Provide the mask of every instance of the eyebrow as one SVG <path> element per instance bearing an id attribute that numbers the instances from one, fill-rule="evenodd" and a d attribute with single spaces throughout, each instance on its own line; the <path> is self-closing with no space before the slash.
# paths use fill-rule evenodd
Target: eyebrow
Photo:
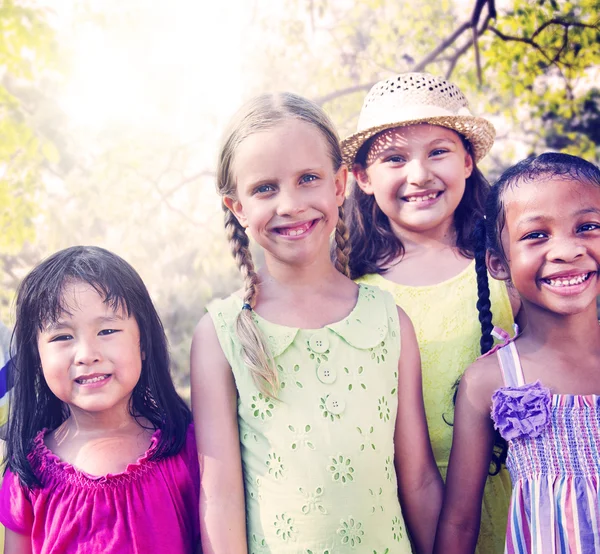
<path id="1" fill-rule="evenodd" d="M 58 320 L 49 324 L 43 328 L 43 332 L 51 332 L 63 329 L 70 327 L 69 326 L 68 322 L 63 320 Z M 128 318 L 115 314 L 111 316 L 102 316 L 95 318 L 94 322 L 99 324 L 108 323 L 112 323 L 118 321 L 123 321 Z"/>
<path id="2" fill-rule="evenodd" d="M 518 221 L 517 225 L 522 226 L 534 223 L 552 221 L 554 220 L 554 218 L 542 215 L 537 215 L 533 216 L 527 217 Z M 583 215 L 592 214 L 596 215 L 600 217 L 600 210 L 596 208 L 592 207 L 584 208 L 577 211 L 572 215 L 576 217 Z"/>

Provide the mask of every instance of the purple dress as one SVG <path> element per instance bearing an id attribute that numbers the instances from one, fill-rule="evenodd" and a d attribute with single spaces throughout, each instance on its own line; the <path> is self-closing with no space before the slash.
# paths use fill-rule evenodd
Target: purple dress
<path id="1" fill-rule="evenodd" d="M 506 386 L 496 391 L 493 396 L 492 417 L 496 427 L 509 444 L 507 466 L 511 475 L 513 487 L 507 530 L 505 554 L 587 554 L 600 552 L 600 397 L 595 395 L 579 395 L 553 394 L 538 381 L 529 385 L 525 382 L 515 343 L 510 342 L 496 350 Z"/>
<path id="2" fill-rule="evenodd" d="M 190 424 L 184 446 L 178 454 L 158 461 L 149 460 L 160 435 L 159 429 L 153 434 L 150 447 L 136 463 L 129 464 L 124 472 L 98 477 L 89 475 L 62 461 L 44 445 L 45 429 L 36 436 L 29 460 L 43 487 L 30 490 L 22 488 L 17 477 L 7 470 L 0 491 L 0 522 L 13 532 L 31 535 L 33 554 L 59 553 L 64 554 L 192 554 L 199 540 L 199 469 L 193 428 Z"/>

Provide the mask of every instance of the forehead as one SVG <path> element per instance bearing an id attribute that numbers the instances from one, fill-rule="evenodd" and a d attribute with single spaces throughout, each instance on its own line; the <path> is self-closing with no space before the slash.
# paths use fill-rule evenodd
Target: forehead
<path id="1" fill-rule="evenodd" d="M 283 121 L 270 129 L 254 133 L 246 138 L 239 144 L 235 153 L 234 168 L 234 173 L 238 182 L 252 180 L 256 177 L 261 178 L 268 176 L 274 177 L 276 173 L 305 169 L 331 163 L 329 150 L 327 142 L 321 131 L 312 124 L 298 119 L 291 118 Z"/>
<path id="2" fill-rule="evenodd" d="M 584 181 L 575 180 L 569 177 L 538 176 L 533 180 L 522 180 L 509 187 L 504 193 L 503 200 L 507 223 L 511 223 L 526 217 L 535 217 L 540 216 L 561 220 L 570 215 L 588 209 L 600 209 L 600 187 Z"/>
<path id="3" fill-rule="evenodd" d="M 106 298 L 101 294 L 91 285 L 87 283 L 78 281 L 71 281 L 64 284 L 61 293 L 60 305 L 58 310 L 57 317 L 71 317 L 77 313 L 93 312 L 107 314 L 107 313 L 120 315 L 125 312 L 119 302 L 107 302 Z"/>
<path id="4" fill-rule="evenodd" d="M 448 140 L 461 142 L 459 135 L 453 130 L 440 126 L 428 124 L 421 124 L 408 126 L 391 128 L 381 132 L 374 138 L 372 143 L 371 148 L 389 145 L 403 145 L 408 146 L 412 143 L 429 142 L 437 140 Z"/>
<path id="5" fill-rule="evenodd" d="M 457 145 L 462 148 L 462 141 L 458 133 L 450 129 L 435 125 L 425 124 L 391 128 L 381 132 L 373 138 L 367 155 L 367 163 L 373 160 L 383 152 L 389 149 L 403 149 L 407 150 L 424 148 L 435 144 L 439 142 L 449 141 Z"/>

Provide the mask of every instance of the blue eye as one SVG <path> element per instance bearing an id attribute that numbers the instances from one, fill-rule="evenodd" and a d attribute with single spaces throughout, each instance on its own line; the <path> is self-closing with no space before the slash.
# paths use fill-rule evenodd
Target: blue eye
<path id="1" fill-rule="evenodd" d="M 402 156 L 398 155 L 395 155 L 387 157 L 384 161 L 386 162 L 395 163 L 403 163 L 406 161 Z"/>
<path id="2" fill-rule="evenodd" d="M 262 184 L 264 185 L 260 185 L 253 190 L 254 194 L 263 194 L 267 193 L 272 192 L 276 189 L 275 188 L 274 186 L 270 184 Z"/>
<path id="3" fill-rule="evenodd" d="M 300 183 L 306 183 L 314 181 L 318 179 L 318 176 L 317 176 L 313 174 L 305 174 L 307 175 L 303 175 L 300 180 Z"/>

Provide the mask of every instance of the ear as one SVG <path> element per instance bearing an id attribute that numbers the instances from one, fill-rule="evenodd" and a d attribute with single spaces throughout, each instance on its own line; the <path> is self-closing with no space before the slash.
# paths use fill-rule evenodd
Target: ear
<path id="1" fill-rule="evenodd" d="M 486 264 L 489 272 L 492 277 L 497 280 L 505 281 L 510 280 L 510 272 L 506 263 L 503 257 L 499 254 L 488 250 L 486 254 Z"/>
<path id="2" fill-rule="evenodd" d="M 365 194 L 372 195 L 374 194 L 373 188 L 369 178 L 366 169 L 362 165 L 358 164 L 353 164 L 352 171 L 358 185 Z"/>
<path id="3" fill-rule="evenodd" d="M 146 360 L 146 356 L 145 351 L 142 350 L 141 353 L 141 360 L 144 361 Z"/>
<path id="4" fill-rule="evenodd" d="M 472 174 L 473 172 L 474 164 L 472 156 L 467 152 L 465 152 L 465 178 L 469 178 Z"/>
<path id="5" fill-rule="evenodd" d="M 341 165 L 335 176 L 335 188 L 336 200 L 338 207 L 342 205 L 345 199 L 346 188 L 348 176 L 348 170 L 345 165 Z"/>
<path id="6" fill-rule="evenodd" d="M 243 207 L 240 201 L 239 201 L 227 196 L 223 198 L 223 202 L 227 208 L 231 211 L 238 221 L 242 227 L 247 228 L 248 226 L 247 219 L 245 215 Z"/>

